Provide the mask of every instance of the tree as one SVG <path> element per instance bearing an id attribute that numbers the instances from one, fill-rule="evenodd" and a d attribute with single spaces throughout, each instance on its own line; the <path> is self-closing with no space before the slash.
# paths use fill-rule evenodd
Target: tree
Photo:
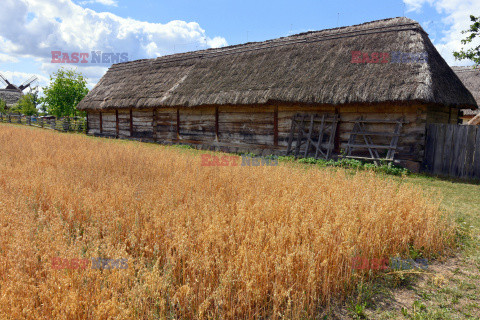
<path id="1" fill-rule="evenodd" d="M 83 99 L 88 92 L 88 88 L 86 86 L 86 80 L 81 73 L 78 73 L 74 70 L 70 70 L 62 68 L 57 71 L 57 72 L 50 76 L 50 82 L 49 86 L 43 88 L 44 96 L 41 100 L 44 109 L 49 113 L 57 117 L 68 116 L 68 117 L 80 115 L 84 116 L 84 112 L 81 112 L 76 109 L 77 104 Z"/>
<path id="2" fill-rule="evenodd" d="M 0 100 L 0 113 L 5 114 L 6 112 L 6 105 L 5 100 L 4 102 L 1 98 Z"/>
<path id="3" fill-rule="evenodd" d="M 13 112 L 18 112 L 25 115 L 30 116 L 39 114 L 38 113 L 38 111 L 36 107 L 37 105 L 37 97 L 36 93 L 32 92 L 25 95 L 21 97 L 21 98 L 17 103 L 12 109 Z"/>
<path id="4" fill-rule="evenodd" d="M 473 48 L 466 50 L 465 51 L 463 47 L 459 52 L 452 52 L 456 60 L 460 60 L 467 59 L 472 60 L 478 66 L 480 63 L 480 45 Z M 470 19 L 473 23 L 468 30 L 462 31 L 463 34 L 471 33 L 463 40 L 461 40 L 461 44 L 465 45 L 472 42 L 475 37 L 480 36 L 480 16 L 478 17 L 471 15 Z"/>

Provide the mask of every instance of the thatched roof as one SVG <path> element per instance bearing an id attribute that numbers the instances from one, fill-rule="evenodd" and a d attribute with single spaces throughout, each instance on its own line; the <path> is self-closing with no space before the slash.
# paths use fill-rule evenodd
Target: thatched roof
<path id="1" fill-rule="evenodd" d="M 17 103 L 20 98 L 21 98 L 23 94 L 22 92 L 18 90 L 0 89 L 0 99 L 6 102 L 7 107 L 10 107 Z"/>
<path id="2" fill-rule="evenodd" d="M 132 61 L 113 65 L 89 94 L 78 105 L 78 109 L 91 109 L 143 107 L 254 104 L 262 104 L 272 101 L 331 104 L 390 102 L 421 102 L 471 108 L 476 106 L 475 100 L 437 51 L 420 25 L 409 18 L 393 18 L 352 26 L 305 33 L 267 41 L 165 56 L 154 59 Z M 352 51 L 373 52 L 391 52 L 428 53 L 428 63 L 351 63 Z"/>
<path id="3" fill-rule="evenodd" d="M 480 71 L 477 67 L 475 70 L 472 66 L 468 67 L 454 66 L 452 69 L 463 83 L 467 89 L 471 92 L 475 99 L 477 103 L 477 105 L 480 104 Z M 463 115 L 475 115 L 479 113 L 479 110 L 463 109 Z"/>

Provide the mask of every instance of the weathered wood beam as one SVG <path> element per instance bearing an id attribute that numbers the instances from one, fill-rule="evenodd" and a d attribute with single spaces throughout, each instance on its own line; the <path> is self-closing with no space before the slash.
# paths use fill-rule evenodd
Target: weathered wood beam
<path id="1" fill-rule="evenodd" d="M 116 138 L 120 137 L 119 136 L 119 120 L 118 109 L 115 110 L 116 122 Z"/>
<path id="2" fill-rule="evenodd" d="M 129 111 L 130 115 L 130 135 L 132 138 L 133 134 L 133 111 L 131 107 Z"/>
<path id="3" fill-rule="evenodd" d="M 215 108 L 215 140 L 218 141 L 219 139 L 219 110 L 217 105 Z"/>
<path id="4" fill-rule="evenodd" d="M 274 106 L 274 141 L 274 145 L 275 147 L 278 146 L 278 105 Z"/>
<path id="5" fill-rule="evenodd" d="M 157 140 L 157 110 L 155 107 L 153 110 L 153 120 L 152 124 L 153 128 L 153 139 L 155 143 Z"/>
<path id="6" fill-rule="evenodd" d="M 177 110 L 176 125 L 176 130 L 177 140 L 180 140 L 180 110 L 178 106 L 176 112 Z"/>
<path id="7" fill-rule="evenodd" d="M 335 133 L 333 137 L 333 143 L 334 145 L 333 152 L 337 154 L 340 154 L 341 149 L 340 148 L 341 141 L 340 136 L 340 131 L 336 129 L 341 125 L 339 123 L 341 119 L 340 118 L 339 107 L 335 107 L 335 113 L 336 117 L 335 119 L 339 121 L 336 123 L 335 124 L 335 128 L 332 127 L 332 130 L 335 129 Z"/>
<path id="8" fill-rule="evenodd" d="M 100 112 L 99 115 L 100 126 L 99 127 L 101 135 L 103 132 L 103 125 L 102 116 L 102 112 Z"/>

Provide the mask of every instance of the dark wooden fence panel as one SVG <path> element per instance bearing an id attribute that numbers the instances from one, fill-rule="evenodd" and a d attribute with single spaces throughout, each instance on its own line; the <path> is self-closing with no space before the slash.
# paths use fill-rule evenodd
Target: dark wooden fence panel
<path id="1" fill-rule="evenodd" d="M 433 174 L 453 177 L 474 179 L 480 179 L 480 126 L 472 126 L 449 124 L 428 124 L 427 129 L 425 155 L 423 165 L 425 171 Z"/>
<path id="2" fill-rule="evenodd" d="M 0 123 L 3 122 L 10 123 L 21 124 L 55 130 L 65 132 L 85 132 L 86 124 L 86 119 L 84 118 L 71 119 L 67 118 L 62 118 L 58 119 L 54 118 L 50 119 L 33 116 L 27 116 L 16 114 L 0 114 Z"/>

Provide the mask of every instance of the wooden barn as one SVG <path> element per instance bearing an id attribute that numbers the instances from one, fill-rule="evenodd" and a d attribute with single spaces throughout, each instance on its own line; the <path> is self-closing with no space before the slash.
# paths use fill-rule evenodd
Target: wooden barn
<path id="1" fill-rule="evenodd" d="M 452 67 L 452 69 L 463 83 L 468 90 L 472 93 L 477 102 L 477 104 L 480 103 L 480 72 L 479 68 L 475 69 L 471 66 L 466 67 Z M 467 124 L 471 120 L 478 114 L 480 110 L 462 109 L 460 114 L 461 124 Z"/>
<path id="2" fill-rule="evenodd" d="M 78 105 L 79 109 L 87 111 L 88 133 L 94 135 L 169 143 L 189 144 L 198 148 L 231 152 L 250 152 L 263 155 L 272 154 L 327 158 L 336 157 L 340 155 L 354 158 L 387 159 L 420 162 L 423 158 L 426 123 L 457 123 L 460 109 L 477 109 L 475 99 L 439 54 L 419 24 L 407 18 L 394 18 L 351 26 L 304 33 L 272 40 L 160 57 L 155 59 L 140 60 L 113 65 L 94 88 Z"/>

